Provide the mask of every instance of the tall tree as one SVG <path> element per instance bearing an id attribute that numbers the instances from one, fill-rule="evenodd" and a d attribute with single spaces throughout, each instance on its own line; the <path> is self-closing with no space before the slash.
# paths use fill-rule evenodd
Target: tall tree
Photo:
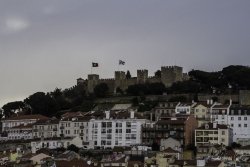
<path id="1" fill-rule="evenodd" d="M 37 92 L 30 96 L 26 99 L 25 98 L 25 103 L 29 104 L 30 105 L 32 110 L 32 114 L 40 114 L 48 116 L 52 116 L 53 115 L 58 111 L 58 107 L 55 100 L 48 94 L 46 94 L 43 92 Z"/>
<path id="2" fill-rule="evenodd" d="M 131 75 L 129 70 L 127 70 L 126 77 L 126 79 L 130 79 L 131 77 Z"/>
<path id="3" fill-rule="evenodd" d="M 23 109 L 25 108 L 25 106 L 24 102 L 20 101 L 16 101 L 14 102 L 10 102 L 6 104 L 2 107 L 3 111 L 3 115 L 7 118 L 11 116 L 16 110 Z"/>
<path id="4" fill-rule="evenodd" d="M 159 70 L 158 69 L 155 73 L 155 77 L 160 78 L 161 78 L 161 71 Z"/>
<path id="5" fill-rule="evenodd" d="M 94 89 L 94 92 L 97 97 L 106 97 L 109 89 L 106 83 L 102 83 L 98 84 Z"/>

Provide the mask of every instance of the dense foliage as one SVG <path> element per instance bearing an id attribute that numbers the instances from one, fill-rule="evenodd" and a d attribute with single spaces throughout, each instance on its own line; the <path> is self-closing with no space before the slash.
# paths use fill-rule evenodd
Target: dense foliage
<path id="1" fill-rule="evenodd" d="M 127 95 L 140 96 L 140 99 L 136 98 L 132 100 L 133 105 L 138 107 L 140 111 L 146 111 L 151 109 L 156 104 L 143 100 L 144 95 L 161 95 L 165 93 L 172 93 L 176 94 L 187 93 L 191 93 L 196 95 L 199 93 L 213 93 L 217 94 L 237 92 L 241 89 L 250 89 L 250 68 L 247 66 L 232 65 L 224 68 L 220 71 L 214 72 L 208 72 L 197 70 L 193 70 L 189 72 L 190 80 L 175 83 L 167 89 L 163 83 L 154 83 L 138 84 L 129 86 L 125 93 L 119 88 L 115 89 L 119 96 L 127 93 Z M 23 101 L 9 102 L 3 106 L 0 116 L 9 117 L 14 114 L 16 110 L 23 111 L 24 114 L 42 114 L 48 116 L 57 116 L 58 112 L 63 110 L 76 111 L 90 111 L 95 106 L 94 102 L 95 98 L 100 98 L 108 96 L 109 89 L 108 85 L 104 83 L 99 83 L 94 89 L 94 94 L 86 94 L 84 86 L 80 85 L 68 89 L 62 90 L 57 88 L 53 91 L 48 93 L 41 92 L 37 92 L 31 95 Z M 187 101 L 186 97 L 182 96 L 178 96 L 170 99 L 170 101 Z M 155 72 L 155 76 L 160 77 L 161 74 L 159 70 Z M 130 72 L 128 70 L 125 78 L 131 78 Z"/>
<path id="2" fill-rule="evenodd" d="M 138 96 L 145 95 L 162 95 L 166 90 L 166 88 L 164 84 L 160 83 L 147 83 L 145 84 L 140 84 L 132 85 L 128 87 L 127 92 L 130 95 Z"/>

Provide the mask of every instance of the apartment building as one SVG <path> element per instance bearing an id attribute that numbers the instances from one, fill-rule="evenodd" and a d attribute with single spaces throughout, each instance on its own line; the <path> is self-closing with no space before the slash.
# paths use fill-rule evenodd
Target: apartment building
<path id="1" fill-rule="evenodd" d="M 89 120 L 88 133 L 89 131 L 89 141 L 90 147 L 94 148 L 98 147 L 103 148 L 112 148 L 115 146 L 129 146 L 139 144 L 141 144 L 141 131 L 142 125 L 146 123 L 149 120 L 147 120 L 138 113 L 134 111 L 119 111 L 113 112 L 109 111 L 105 111 L 105 113 L 95 117 L 95 118 Z"/>
<path id="2" fill-rule="evenodd" d="M 157 106 L 154 108 L 155 112 L 156 121 L 157 120 L 158 120 L 162 117 L 166 117 L 175 116 L 175 110 L 176 106 L 180 103 L 176 102 L 167 102 L 163 101 L 165 102 L 159 102 Z"/>
<path id="3" fill-rule="evenodd" d="M 191 102 L 193 103 L 178 103 L 178 105 L 176 105 L 175 112 L 177 114 L 186 114 L 188 115 L 193 114 L 193 108 L 196 104 L 196 102 Z"/>
<path id="4" fill-rule="evenodd" d="M 227 116 L 229 114 L 231 103 L 229 104 L 223 104 L 225 105 L 220 104 L 216 104 L 213 106 L 211 108 L 212 113 L 211 114 L 211 122 L 218 122 L 216 123 L 221 124 L 228 125 L 228 121 Z"/>
<path id="5" fill-rule="evenodd" d="M 144 124 L 142 131 L 142 142 L 145 144 L 153 144 L 151 143 L 156 142 L 160 145 L 161 141 L 170 138 L 170 137 L 180 142 L 182 146 L 183 147 L 188 146 L 188 145 L 193 143 L 194 141 L 194 132 L 197 127 L 198 123 L 194 116 L 192 115 L 177 115 L 174 117 L 170 117 L 159 120 L 157 122 L 153 123 Z"/>
<path id="6" fill-rule="evenodd" d="M 52 119 L 43 120 L 39 120 L 35 123 L 34 123 L 32 127 L 33 137 L 36 138 L 46 138 L 59 137 L 58 129 L 59 125 L 59 120 L 55 118 L 50 118 Z"/>
<path id="7" fill-rule="evenodd" d="M 8 118 L 1 120 L 2 124 L 2 132 L 5 134 L 7 134 L 7 139 L 12 140 L 21 139 L 28 139 L 32 138 L 32 124 L 33 124 L 40 120 L 46 120 L 49 118 L 38 114 L 36 115 L 22 115 Z"/>
<path id="8" fill-rule="evenodd" d="M 209 102 L 199 102 L 193 107 L 194 115 L 198 122 L 198 127 L 199 127 L 205 124 L 210 122 L 211 116 L 211 110 L 214 104 L 212 102 L 208 101 Z"/>
<path id="9" fill-rule="evenodd" d="M 59 122 L 59 135 L 62 137 L 80 137 L 83 142 L 87 142 L 89 140 L 88 129 L 89 131 L 88 127 L 89 121 L 93 115 L 90 113 L 77 112 L 75 113 L 70 113 L 63 115 L 63 116 Z"/>
<path id="10" fill-rule="evenodd" d="M 197 146 L 200 144 L 222 144 L 226 146 L 229 146 L 232 142 L 232 129 L 226 125 L 219 124 L 215 123 L 208 123 L 203 126 L 196 129 L 195 132 L 195 146 Z"/>
<path id="11" fill-rule="evenodd" d="M 228 124 L 233 130 L 233 141 L 238 143 L 244 146 L 246 145 L 250 145 L 250 106 L 232 105 L 227 116 L 227 120 Z"/>

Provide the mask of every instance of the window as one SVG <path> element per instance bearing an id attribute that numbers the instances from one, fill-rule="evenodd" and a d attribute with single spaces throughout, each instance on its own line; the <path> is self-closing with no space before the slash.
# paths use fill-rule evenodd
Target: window
<path id="1" fill-rule="evenodd" d="M 225 139 L 223 138 L 221 138 L 221 142 L 225 142 Z"/>
<path id="2" fill-rule="evenodd" d="M 241 124 L 238 124 L 238 127 L 241 127 Z"/>
<path id="3" fill-rule="evenodd" d="M 234 117 L 231 117 L 231 120 L 234 120 Z"/>
<path id="4" fill-rule="evenodd" d="M 225 131 L 222 131 L 222 135 L 225 135 Z"/>
<path id="5" fill-rule="evenodd" d="M 247 124 L 244 124 L 244 127 L 247 127 Z"/>
<path id="6" fill-rule="evenodd" d="M 231 127 L 234 127 L 234 124 L 231 124 Z"/>
<path id="7" fill-rule="evenodd" d="M 131 133 L 131 129 L 126 129 L 126 133 Z"/>
<path id="8" fill-rule="evenodd" d="M 244 117 L 244 120 L 247 120 L 247 117 Z"/>
<path id="9" fill-rule="evenodd" d="M 238 120 L 241 120 L 241 117 L 238 117 Z"/>

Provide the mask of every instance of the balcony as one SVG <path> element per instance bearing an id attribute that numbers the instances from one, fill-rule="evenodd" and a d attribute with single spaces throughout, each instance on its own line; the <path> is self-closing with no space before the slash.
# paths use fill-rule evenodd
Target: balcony
<path id="1" fill-rule="evenodd" d="M 80 126 L 80 129 L 84 129 L 84 126 Z"/>

